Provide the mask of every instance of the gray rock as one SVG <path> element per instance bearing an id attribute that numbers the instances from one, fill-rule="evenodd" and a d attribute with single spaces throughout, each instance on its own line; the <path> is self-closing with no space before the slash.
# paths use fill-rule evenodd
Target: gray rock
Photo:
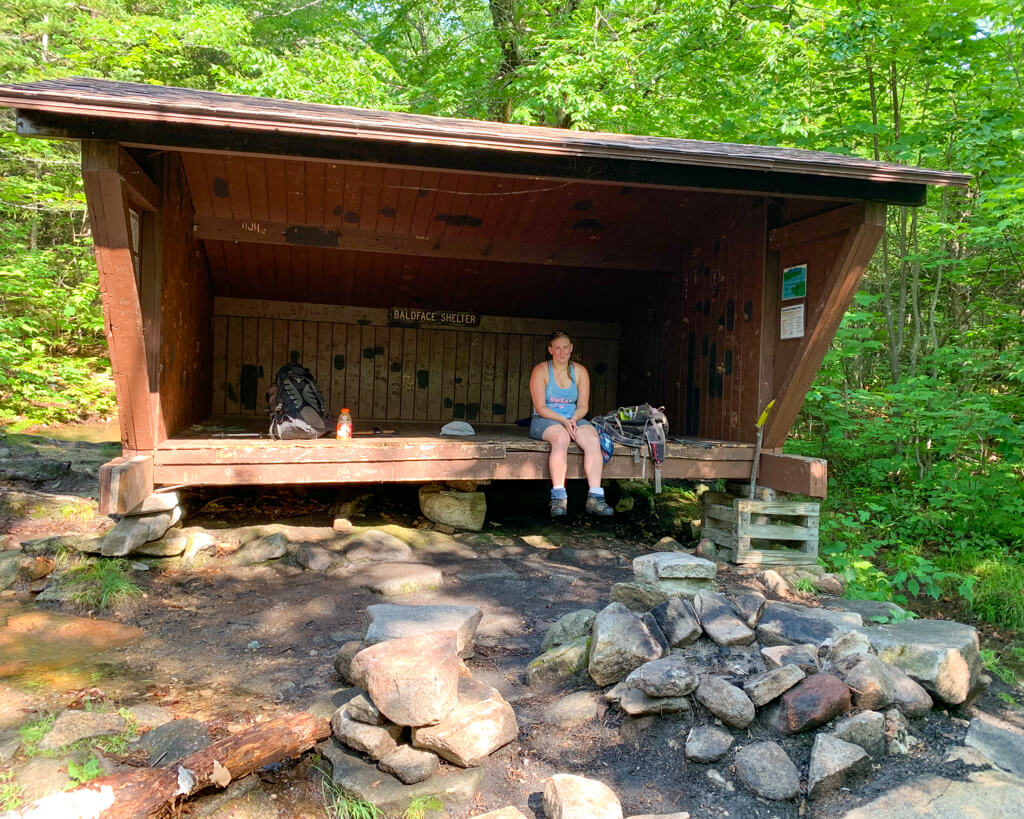
<path id="1" fill-rule="evenodd" d="M 686 696 L 663 697 L 652 697 L 637 688 L 627 688 L 621 694 L 618 700 L 619 709 L 631 716 L 641 716 L 651 714 L 684 713 L 688 715 L 692 708 L 689 700 Z"/>
<path id="2" fill-rule="evenodd" d="M 734 740 L 733 736 L 727 730 L 711 725 L 693 727 L 686 738 L 685 753 L 686 758 L 701 763 L 710 763 L 718 760 L 725 756 L 732 747 Z"/>
<path id="3" fill-rule="evenodd" d="M 348 746 L 367 755 L 374 760 L 378 760 L 397 748 L 396 741 L 401 732 L 401 727 L 396 725 L 381 726 L 368 724 L 351 719 L 346 713 L 347 705 L 336 710 L 331 720 L 332 732 L 336 739 Z"/>
<path id="4" fill-rule="evenodd" d="M 839 739 L 859 746 L 873 757 L 879 757 L 883 755 L 886 749 L 885 732 L 885 719 L 882 713 L 874 711 L 863 711 L 846 718 L 837 721 L 833 729 L 834 735 Z"/>
<path id="5" fill-rule="evenodd" d="M 0 730 L 0 764 L 6 764 L 14 756 L 21 744 L 21 738 L 20 733 L 12 729 Z"/>
<path id="6" fill-rule="evenodd" d="M 287 536 L 282 532 L 276 532 L 250 541 L 246 543 L 233 553 L 230 557 L 232 564 L 240 566 L 252 566 L 284 557 L 288 552 L 288 543 Z"/>
<path id="7" fill-rule="evenodd" d="M 791 589 L 789 583 L 785 580 L 780 573 L 773 569 L 767 569 L 758 573 L 757 578 L 764 586 L 765 588 L 777 597 L 788 597 L 791 593 Z"/>
<path id="8" fill-rule="evenodd" d="M 635 577 L 638 581 L 654 585 L 664 580 L 705 579 L 714 580 L 718 571 L 714 562 L 679 551 L 668 551 L 642 555 L 634 558 L 632 566 Z"/>
<path id="9" fill-rule="evenodd" d="M 415 559 L 412 549 L 400 539 L 391 534 L 374 529 L 368 529 L 348 536 L 342 540 L 340 547 L 340 555 L 350 563 L 355 564 L 378 562 L 410 562 Z"/>
<path id="10" fill-rule="evenodd" d="M 6 589 L 15 583 L 18 578 L 22 562 L 26 556 L 19 550 L 8 550 L 6 551 L 0 551 L 0 590 Z"/>
<path id="11" fill-rule="evenodd" d="M 189 535 L 182 529 L 168 529 L 162 538 L 139 545 L 133 553 L 140 556 L 159 557 L 175 557 L 185 552 L 189 542 Z"/>
<path id="12" fill-rule="evenodd" d="M 688 645 L 698 639 L 703 633 L 691 603 L 681 597 L 673 597 L 651 609 L 651 613 L 658 623 L 670 646 L 674 648 Z"/>
<path id="13" fill-rule="evenodd" d="M 599 705 L 597 696 L 594 692 L 584 691 L 578 691 L 560 698 L 545 708 L 543 715 L 543 723 L 564 728 L 574 727 L 595 720 L 599 714 Z"/>
<path id="14" fill-rule="evenodd" d="M 421 510 L 425 517 L 436 523 L 466 530 L 481 531 L 486 515 L 486 498 L 483 492 L 446 491 L 435 485 L 426 485 L 419 489 L 419 501 Z"/>
<path id="15" fill-rule="evenodd" d="M 798 795 L 800 788 L 799 774 L 795 766 L 781 746 L 773 742 L 762 742 L 747 746 L 739 750 L 736 755 L 735 766 L 737 777 L 746 788 L 756 795 L 770 800 L 788 800 Z"/>
<path id="16" fill-rule="evenodd" d="M 901 669 L 889 663 L 884 663 L 886 668 L 894 684 L 894 701 L 897 707 L 908 717 L 920 717 L 928 713 L 932 708 L 934 703 L 928 692 Z"/>
<path id="17" fill-rule="evenodd" d="M 555 622 L 548 631 L 542 643 L 541 650 L 545 652 L 552 648 L 569 643 L 581 637 L 588 637 L 591 633 L 596 612 L 589 609 L 583 609 L 565 614 Z"/>
<path id="18" fill-rule="evenodd" d="M 834 663 L 849 655 L 861 653 L 867 654 L 871 653 L 870 642 L 862 632 L 854 630 L 840 635 L 833 640 L 824 644 L 828 646 L 827 655 L 829 662 Z"/>
<path id="19" fill-rule="evenodd" d="M 746 625 L 751 628 L 755 628 L 759 620 L 764 607 L 767 601 L 763 595 L 755 593 L 743 593 L 735 596 L 732 601 L 734 607 L 737 613 Z"/>
<path id="20" fill-rule="evenodd" d="M 175 491 L 159 493 L 151 494 L 130 511 L 125 514 L 126 517 L 135 517 L 165 512 L 170 512 L 179 506 L 179 494 Z"/>
<path id="21" fill-rule="evenodd" d="M 984 817 L 988 819 L 1019 819 L 1024 813 L 1024 780 L 1011 774 L 993 771 L 978 771 L 968 775 L 966 782 L 934 776 L 919 777 L 855 809 L 843 814 L 841 819 L 878 819 L 882 817 L 898 817 L 902 819 L 963 819 L 967 817 Z"/>
<path id="22" fill-rule="evenodd" d="M 670 599 L 672 595 L 649 584 L 633 582 L 621 582 L 613 585 L 610 591 L 610 600 L 623 605 L 636 612 L 646 612 Z"/>
<path id="23" fill-rule="evenodd" d="M 681 697 L 692 693 L 698 685 L 697 677 L 687 660 L 680 656 L 669 656 L 643 664 L 633 670 L 625 679 L 626 688 L 638 689 L 650 697 Z"/>
<path id="24" fill-rule="evenodd" d="M 612 684 L 624 678 L 630 671 L 646 662 L 660 658 L 663 653 L 662 646 L 641 618 L 619 603 L 611 603 L 596 616 L 593 627 L 591 646 L 588 663 L 588 671 L 592 679 L 600 686 Z"/>
<path id="25" fill-rule="evenodd" d="M 857 707 L 868 710 L 885 709 L 895 701 L 895 685 L 883 662 L 874 655 L 862 653 L 853 653 L 844 656 L 832 664 L 834 671 L 852 691 L 853 702 Z"/>
<path id="26" fill-rule="evenodd" d="M 852 612 L 860 614 L 866 624 L 873 625 L 900 619 L 906 617 L 907 611 L 896 604 L 888 601 L 850 599 L 828 595 L 819 595 L 818 599 L 821 604 L 829 608 Z"/>
<path id="27" fill-rule="evenodd" d="M 100 546 L 100 553 L 105 556 L 125 556 L 133 552 L 144 543 L 160 539 L 173 524 L 180 520 L 180 510 L 176 510 L 138 517 L 125 517 L 103 536 Z"/>
<path id="28" fill-rule="evenodd" d="M 982 712 L 977 712 L 969 725 L 964 744 L 981 752 L 1000 768 L 1018 776 L 1024 776 L 1024 732 L 1010 724 Z"/>
<path id="29" fill-rule="evenodd" d="M 165 765 L 181 759 L 210 745 L 211 738 L 204 724 L 192 718 L 178 720 L 174 720 L 154 728 L 145 734 L 136 742 L 136 746 L 149 752 L 149 766 Z"/>
<path id="30" fill-rule="evenodd" d="M 807 674 L 813 674 L 819 671 L 816 646 L 812 644 L 803 644 L 790 646 L 774 646 L 761 648 L 760 653 L 769 669 L 782 667 L 791 664 L 796 665 Z"/>
<path id="31" fill-rule="evenodd" d="M 162 707 L 146 703 L 141 703 L 126 709 L 132 723 L 141 730 L 149 730 L 172 721 L 174 717 L 172 712 Z"/>
<path id="32" fill-rule="evenodd" d="M 749 644 L 754 641 L 755 633 L 737 614 L 728 599 L 722 594 L 704 589 L 693 597 L 693 609 L 706 635 L 716 644 L 726 646 Z"/>
<path id="33" fill-rule="evenodd" d="M 420 591 L 438 589 L 443 585 L 443 573 L 439 568 L 416 563 L 391 562 L 353 566 L 330 571 L 332 575 L 339 573 L 357 580 L 362 587 L 386 597 L 402 596 Z"/>
<path id="34" fill-rule="evenodd" d="M 67 773 L 67 760 L 54 758 L 34 757 L 15 768 L 14 784 L 23 789 L 19 796 L 24 803 L 30 803 L 52 794 L 59 794 L 74 784 Z M 41 814 L 45 816 L 67 816 L 59 810 Z"/>
<path id="35" fill-rule="evenodd" d="M 62 550 L 73 550 L 88 554 L 99 554 L 103 539 L 103 535 L 88 535 L 67 534 L 22 541 L 22 549 L 26 555 L 50 555 Z"/>
<path id="36" fill-rule="evenodd" d="M 352 660 L 350 674 L 354 682 L 369 693 L 371 699 L 384 716 L 396 724 L 411 726 L 431 725 L 439 722 L 452 713 L 457 701 L 459 668 L 455 632 L 436 632 L 379 643 L 360 651 Z"/>
<path id="37" fill-rule="evenodd" d="M 580 680 L 586 676 L 591 638 L 587 636 L 553 648 L 531 661 L 527 668 L 527 684 L 532 687 L 554 687 L 561 686 L 575 680 Z"/>
<path id="38" fill-rule="evenodd" d="M 473 656 L 476 632 L 483 615 L 481 608 L 469 605 L 425 605 L 375 604 L 367 607 L 367 625 L 364 640 L 367 644 L 374 644 L 388 640 L 419 635 L 439 631 L 454 631 L 456 635 L 458 655 L 465 659 Z"/>
<path id="39" fill-rule="evenodd" d="M 825 733 L 819 733 L 815 738 L 810 757 L 807 792 L 810 799 L 816 799 L 838 790 L 845 785 L 850 777 L 867 775 L 871 769 L 870 758 L 862 747 L 845 741 Z"/>
<path id="40" fill-rule="evenodd" d="M 439 770 L 439 760 L 437 756 L 430 752 L 413 748 L 408 745 L 402 745 L 380 758 L 378 766 L 381 770 L 394 776 L 404 784 L 409 785 L 421 782 L 434 775 Z"/>
<path id="41" fill-rule="evenodd" d="M 543 802 L 544 816 L 548 819 L 622 819 L 623 815 L 620 803 L 614 792 L 602 782 L 570 774 L 555 774 L 544 783 Z"/>
<path id="42" fill-rule="evenodd" d="M 339 649 L 335 657 L 333 665 L 335 669 L 343 681 L 348 684 L 354 683 L 351 676 L 351 664 L 354 657 L 362 650 L 367 647 L 365 643 L 361 641 L 352 640 L 344 643 Z"/>
<path id="43" fill-rule="evenodd" d="M 734 728 L 746 728 L 755 718 L 755 707 L 747 695 L 740 689 L 719 677 L 708 675 L 701 679 L 695 693 L 695 698 L 724 723 Z"/>
<path id="44" fill-rule="evenodd" d="M 377 726 L 382 725 L 385 721 L 379 710 L 368 698 L 364 693 L 359 693 L 347 702 L 344 707 L 345 715 L 350 719 L 369 725 Z"/>
<path id="45" fill-rule="evenodd" d="M 850 612 L 841 612 L 777 602 L 769 602 L 765 606 L 756 630 L 758 641 L 765 646 L 811 644 L 818 645 L 830 638 L 834 639 L 852 628 L 863 626 L 860 615 Z"/>
<path id="46" fill-rule="evenodd" d="M 418 783 L 406 785 L 391 776 L 382 776 L 376 765 L 332 739 L 328 739 L 315 747 L 332 765 L 331 779 L 338 788 L 353 799 L 370 802 L 387 814 L 400 816 L 416 797 L 438 796 L 450 810 L 454 804 L 471 802 L 479 791 L 484 777 L 484 769 L 452 770 L 446 771 L 444 776 L 435 775 Z"/>
<path id="47" fill-rule="evenodd" d="M 796 664 L 789 664 L 779 668 L 770 670 L 745 679 L 743 687 L 745 692 L 756 707 L 761 707 L 784 693 L 805 678 L 805 674 Z"/>
<path id="48" fill-rule="evenodd" d="M 887 752 L 892 755 L 906 755 L 917 741 L 909 732 L 909 724 L 904 715 L 896 708 L 891 708 L 883 714 L 885 722 L 884 731 L 887 741 Z"/>
<path id="49" fill-rule="evenodd" d="M 127 728 L 124 718 L 116 713 L 107 713 L 72 710 L 61 713 L 54 722 L 50 729 L 39 743 L 39 749 L 46 751 L 57 750 L 85 738 L 119 733 Z"/>
<path id="50" fill-rule="evenodd" d="M 307 570 L 316 572 L 325 573 L 345 561 L 344 557 L 321 545 L 310 543 L 303 543 L 296 548 L 294 554 L 297 563 Z"/>
<path id="51" fill-rule="evenodd" d="M 977 632 L 973 627 L 949 621 L 917 620 L 882 626 L 865 627 L 864 631 L 880 659 L 898 667 L 919 683 L 937 699 L 947 705 L 958 705 L 965 702 L 977 683 L 981 672 L 981 663 Z"/>
<path id="52" fill-rule="evenodd" d="M 429 750 L 446 760 L 461 767 L 474 767 L 496 750 L 518 737 L 518 726 L 513 709 L 501 696 L 497 690 L 468 677 L 461 677 L 458 686 L 458 700 L 454 709 L 437 724 L 413 729 L 412 744 L 416 747 Z"/>

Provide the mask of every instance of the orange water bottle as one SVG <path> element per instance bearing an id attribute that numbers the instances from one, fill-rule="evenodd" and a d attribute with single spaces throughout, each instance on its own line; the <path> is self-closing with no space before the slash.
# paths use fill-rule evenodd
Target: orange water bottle
<path id="1" fill-rule="evenodd" d="M 348 408 L 342 408 L 338 417 L 336 433 L 337 439 L 351 439 L 353 434 L 353 427 L 350 412 Z"/>

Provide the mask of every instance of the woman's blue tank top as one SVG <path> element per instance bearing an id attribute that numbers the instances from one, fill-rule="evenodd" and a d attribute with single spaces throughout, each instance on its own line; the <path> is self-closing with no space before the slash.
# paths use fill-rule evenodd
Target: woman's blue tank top
<path id="1" fill-rule="evenodd" d="M 548 360 L 548 379 L 545 391 L 545 400 L 547 408 L 566 418 L 571 418 L 576 411 L 579 392 L 575 377 L 574 365 L 569 363 L 569 372 L 571 383 L 569 388 L 560 388 L 555 381 L 552 362 Z"/>

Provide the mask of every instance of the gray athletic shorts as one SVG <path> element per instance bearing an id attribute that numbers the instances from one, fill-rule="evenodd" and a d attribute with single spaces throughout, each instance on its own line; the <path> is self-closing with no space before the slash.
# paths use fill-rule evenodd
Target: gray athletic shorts
<path id="1" fill-rule="evenodd" d="M 543 440 L 543 434 L 545 430 L 552 426 L 561 424 L 560 422 L 537 415 L 533 415 L 531 420 L 530 429 L 530 437 L 537 440 Z M 592 425 L 585 419 L 581 419 L 577 421 L 577 426 Z"/>

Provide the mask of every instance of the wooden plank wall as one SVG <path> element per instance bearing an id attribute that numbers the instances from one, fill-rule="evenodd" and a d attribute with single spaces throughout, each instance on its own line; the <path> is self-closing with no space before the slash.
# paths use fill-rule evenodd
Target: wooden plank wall
<path id="1" fill-rule="evenodd" d="M 672 432 L 724 440 L 752 442 L 757 415 L 760 341 L 766 246 L 765 200 L 761 197 L 747 197 L 722 194 L 706 208 L 704 229 L 681 262 L 681 273 L 669 276 L 653 274 L 634 318 L 623 326 L 621 401 L 627 404 L 646 402 L 665 406 Z"/>
<path id="2" fill-rule="evenodd" d="M 550 321 L 486 316 L 476 328 L 389 325 L 384 309 L 216 298 L 213 326 L 212 414 L 265 415 L 265 394 L 278 367 L 293 360 L 312 371 L 334 416 L 346 405 L 357 420 L 446 422 L 455 419 L 509 424 L 532 413 L 527 384 L 532 366 L 545 358 L 547 336 L 554 325 Z M 617 405 L 619 325 L 606 323 L 558 322 L 558 326 L 573 334 L 575 357 L 589 368 L 592 382 L 591 413 L 605 412 Z"/>
<path id="3" fill-rule="evenodd" d="M 168 152 L 164 161 L 163 174 L 164 203 L 160 215 L 160 253 L 162 264 L 159 334 L 159 392 L 161 415 L 158 439 L 162 440 L 209 416 L 211 412 L 212 373 L 208 364 L 213 354 L 213 296 L 206 258 L 202 245 L 193 235 L 194 213 L 180 154 Z"/>

